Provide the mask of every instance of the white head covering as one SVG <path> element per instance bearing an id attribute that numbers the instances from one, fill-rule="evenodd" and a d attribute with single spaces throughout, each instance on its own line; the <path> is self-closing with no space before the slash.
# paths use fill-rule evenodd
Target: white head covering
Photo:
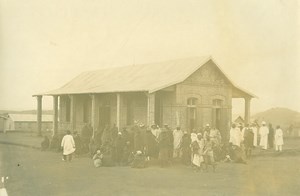
<path id="1" fill-rule="evenodd" d="M 264 121 L 262 121 L 262 125 L 266 125 L 266 122 Z"/>
<path id="2" fill-rule="evenodd" d="M 196 133 L 191 133 L 191 142 L 193 142 L 198 140 L 197 135 Z"/>

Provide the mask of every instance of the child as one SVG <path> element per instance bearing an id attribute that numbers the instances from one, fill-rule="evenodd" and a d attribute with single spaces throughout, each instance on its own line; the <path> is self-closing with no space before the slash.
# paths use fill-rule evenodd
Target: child
<path id="1" fill-rule="evenodd" d="M 214 158 L 214 151 L 213 153 L 214 142 L 208 137 L 206 141 L 203 154 L 205 162 L 206 170 L 207 172 L 208 165 L 211 165 L 213 167 L 213 171 L 215 172 L 216 164 Z"/>
<path id="2" fill-rule="evenodd" d="M 94 164 L 95 167 L 97 168 L 101 166 L 102 166 L 102 161 L 103 155 L 100 150 L 97 150 L 96 154 L 93 156 Z"/>
<path id="3" fill-rule="evenodd" d="M 197 135 L 197 139 L 194 140 L 191 145 L 192 149 L 193 156 L 192 159 L 193 166 L 197 167 L 196 168 L 196 171 L 200 171 L 202 166 L 202 164 L 204 161 L 203 156 L 204 140 L 202 137 L 201 133 L 198 133 Z"/>
<path id="4" fill-rule="evenodd" d="M 131 166 L 133 168 L 145 168 L 146 166 L 146 158 L 143 154 L 142 151 L 137 151 L 134 156 L 134 159 Z"/>
<path id="5" fill-rule="evenodd" d="M 283 138 L 283 132 L 279 125 L 276 127 L 275 135 L 275 139 L 276 151 L 278 152 L 282 152 Z"/>

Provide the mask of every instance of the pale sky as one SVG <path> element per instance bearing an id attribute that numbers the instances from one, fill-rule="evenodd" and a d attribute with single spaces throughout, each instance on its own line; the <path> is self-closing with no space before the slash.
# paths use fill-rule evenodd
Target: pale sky
<path id="1" fill-rule="evenodd" d="M 32 94 L 53 90 L 60 87 L 81 72 L 109 66 L 117 66 L 159 61 L 196 56 L 211 55 L 230 78 L 241 87 L 257 95 L 259 98 L 252 101 L 252 113 L 275 107 L 286 107 L 300 112 L 300 61 L 299 57 L 300 33 L 300 1 L 294 0 L 196 0 L 50 0 L 0 0 L 0 109 L 36 109 L 36 100 L 32 98 Z M 243 111 L 243 101 L 238 99 L 233 102 L 234 114 Z M 47 109 L 52 109 L 52 97 L 44 99 L 43 106 Z"/>

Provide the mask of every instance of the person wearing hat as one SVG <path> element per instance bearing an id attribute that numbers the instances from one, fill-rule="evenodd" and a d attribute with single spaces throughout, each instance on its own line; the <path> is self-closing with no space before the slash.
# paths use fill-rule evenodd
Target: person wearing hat
<path id="1" fill-rule="evenodd" d="M 264 151 L 265 150 L 266 150 L 268 146 L 268 139 L 269 129 L 266 125 L 266 122 L 264 121 L 263 120 L 262 125 L 259 130 L 260 138 L 260 145 Z"/>
<path id="2" fill-rule="evenodd" d="M 173 158 L 180 158 L 181 154 L 180 156 L 181 153 L 180 150 L 181 152 L 181 144 L 183 135 L 183 131 L 181 130 L 180 126 L 177 126 L 175 130 L 173 130 L 173 146 L 174 150 L 173 154 Z"/>

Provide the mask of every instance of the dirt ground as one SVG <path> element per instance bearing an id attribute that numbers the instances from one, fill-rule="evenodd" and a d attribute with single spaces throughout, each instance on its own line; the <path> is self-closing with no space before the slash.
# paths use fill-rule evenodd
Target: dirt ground
<path id="1" fill-rule="evenodd" d="M 12 196 L 23 195 L 107 195 L 205 195 L 229 195 L 300 195 L 300 154 L 298 150 L 292 150 L 300 147 L 300 139 L 290 139 L 288 142 L 289 150 L 280 154 L 273 153 L 273 150 L 264 151 L 256 150 L 253 158 L 249 160 L 247 165 L 231 163 L 219 163 L 216 172 L 194 172 L 192 168 L 180 165 L 176 165 L 168 168 L 161 168 L 157 166 L 151 166 L 145 169 L 134 169 L 127 167 L 94 168 L 91 159 L 86 157 L 76 158 L 70 163 L 62 161 L 59 153 L 51 152 L 42 152 L 36 149 L 6 144 L 0 144 L 0 172 L 1 176 L 10 176 L 6 186 L 8 194 Z"/>

